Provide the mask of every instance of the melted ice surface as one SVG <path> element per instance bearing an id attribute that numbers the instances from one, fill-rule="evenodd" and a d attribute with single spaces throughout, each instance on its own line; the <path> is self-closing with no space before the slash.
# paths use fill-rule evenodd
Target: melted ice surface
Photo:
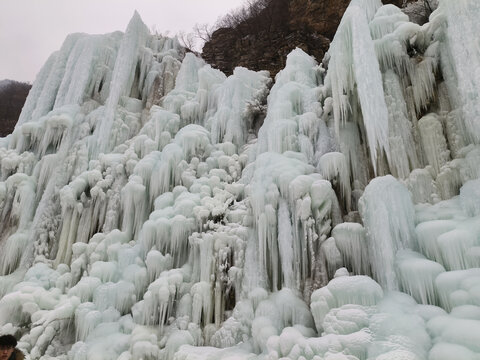
<path id="1" fill-rule="evenodd" d="M 171 359 L 420 360 L 476 359 L 480 357 L 480 49 L 478 39 L 480 4 L 469 0 L 441 1 L 427 24 L 419 27 L 393 5 L 382 6 L 379 0 L 352 0 L 322 65 L 298 48 L 288 55 L 285 67 L 272 82 L 268 73 L 238 68 L 228 77 L 185 50 L 173 39 L 152 35 L 136 13 L 124 33 L 98 35 L 72 34 L 45 64 L 36 79 L 13 134 L 0 140 L 0 333 L 13 333 L 29 359 L 109 360 Z"/>

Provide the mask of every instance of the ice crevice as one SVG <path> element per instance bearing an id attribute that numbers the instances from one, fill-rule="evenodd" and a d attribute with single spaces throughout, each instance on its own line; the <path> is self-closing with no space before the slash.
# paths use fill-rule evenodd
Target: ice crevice
<path id="1" fill-rule="evenodd" d="M 37 77 L 13 134 L 0 140 L 0 334 L 15 334 L 28 359 L 96 360 L 183 359 L 292 359 L 296 360 L 473 359 L 480 357 L 480 148 L 477 26 L 480 6 L 471 1 L 441 1 L 424 26 L 413 24 L 399 8 L 374 0 L 351 0 L 325 59 L 315 59 L 299 48 L 288 54 L 285 67 L 272 81 L 268 72 L 237 67 L 229 77 L 181 47 L 176 39 L 151 34 L 136 12 L 125 31 L 101 35 L 72 34 L 48 60 Z"/>

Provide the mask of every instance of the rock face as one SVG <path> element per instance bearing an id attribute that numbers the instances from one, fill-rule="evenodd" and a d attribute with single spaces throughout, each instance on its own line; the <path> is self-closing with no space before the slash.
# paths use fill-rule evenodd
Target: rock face
<path id="1" fill-rule="evenodd" d="M 214 32 L 212 38 L 204 46 L 202 56 L 208 63 L 226 73 L 231 74 L 236 66 L 242 66 L 254 70 L 269 70 L 272 76 L 285 66 L 286 55 L 296 47 L 300 48 L 320 61 L 327 50 L 350 0 L 274 0 L 258 15 L 248 23 L 244 22 L 234 28 L 221 28 Z M 400 7 L 407 1 L 399 0 L 384 0 L 384 4 L 393 4 Z"/>
<path id="2" fill-rule="evenodd" d="M 298 0 L 281 0 L 270 2 L 262 12 L 249 21 L 245 21 L 235 27 L 221 28 L 215 31 L 210 41 L 205 44 L 202 56 L 206 61 L 227 74 L 231 74 L 236 66 L 242 66 L 254 70 L 267 69 L 273 76 L 285 66 L 286 55 L 297 46 L 320 60 L 328 48 L 330 39 L 323 34 L 333 34 L 335 30 L 326 32 L 322 27 L 319 31 L 304 20 L 307 10 L 305 0 L 301 7 Z M 336 21 L 335 28 L 339 24 Z"/>
<path id="3" fill-rule="evenodd" d="M 206 61 L 216 68 L 229 75 L 233 73 L 233 69 L 237 66 L 242 66 L 257 71 L 263 69 L 267 69 L 273 75 L 285 67 L 286 57 L 289 52 L 297 47 L 314 56 L 318 59 L 322 58 L 330 43 L 329 39 L 319 34 L 303 32 L 298 30 L 291 31 L 291 29 L 279 31 L 275 31 L 270 33 L 264 32 L 243 37 L 238 37 L 234 30 L 222 28 L 216 31 L 211 41 L 205 44 L 202 56 Z"/>
<path id="4" fill-rule="evenodd" d="M 12 132 L 16 124 L 21 111 L 31 87 L 31 85 L 25 83 L 9 80 L 2 80 L 0 83 L 0 137 L 4 137 Z"/>

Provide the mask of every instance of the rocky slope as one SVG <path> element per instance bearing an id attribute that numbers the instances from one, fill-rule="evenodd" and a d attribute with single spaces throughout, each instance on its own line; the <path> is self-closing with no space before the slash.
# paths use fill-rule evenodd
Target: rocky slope
<path id="1" fill-rule="evenodd" d="M 4 137 L 12 132 L 14 128 L 31 87 L 31 85 L 24 83 L 11 80 L 2 80 L 0 83 L 0 137 Z"/>

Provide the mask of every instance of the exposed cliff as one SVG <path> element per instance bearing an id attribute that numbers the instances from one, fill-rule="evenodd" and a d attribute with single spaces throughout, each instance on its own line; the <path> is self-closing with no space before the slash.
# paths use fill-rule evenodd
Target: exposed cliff
<path id="1" fill-rule="evenodd" d="M 0 83 L 0 137 L 4 137 L 12 132 L 16 124 L 26 98 L 31 87 L 31 85 L 24 83 L 11 80 L 2 80 Z"/>

